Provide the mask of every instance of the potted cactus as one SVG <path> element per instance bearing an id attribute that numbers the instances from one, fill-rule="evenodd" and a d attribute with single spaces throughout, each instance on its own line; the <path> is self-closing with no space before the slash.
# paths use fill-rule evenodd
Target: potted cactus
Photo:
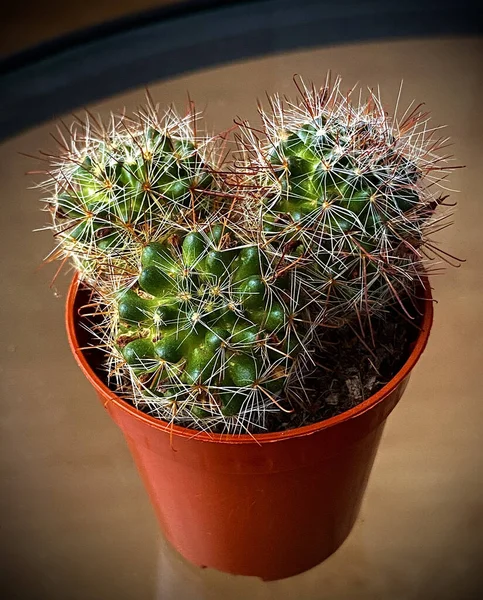
<path id="1" fill-rule="evenodd" d="M 67 334 L 77 361 L 123 432 L 150 495 L 165 535 L 184 556 L 198 565 L 271 579 L 290 576 L 314 566 L 339 548 L 354 524 L 386 419 L 402 395 L 410 373 L 426 345 L 432 321 L 431 291 L 426 277 L 429 252 L 442 256 L 428 236 L 442 226 L 445 216 L 434 212 L 444 199 L 435 186 L 440 161 L 438 141 L 425 132 L 427 117 L 416 109 L 399 122 L 390 119 L 373 93 L 365 104 L 354 104 L 340 92 L 339 79 L 318 89 L 297 83 L 301 97 L 293 103 L 272 97 L 269 112 L 261 108 L 262 129 L 238 122 L 238 148 L 231 163 L 222 160 L 227 137 L 200 134 L 200 117 L 192 106 L 183 118 L 170 108 L 163 116 L 151 100 L 132 118 L 115 116 L 107 126 L 92 117 L 74 124 L 59 156 L 52 156 L 48 180 L 43 183 L 58 245 L 50 258 L 70 259 L 77 271 L 67 297 Z M 363 353 L 358 393 L 333 394 L 333 383 L 349 376 L 339 367 Z M 397 357 L 381 351 L 391 341 Z"/>

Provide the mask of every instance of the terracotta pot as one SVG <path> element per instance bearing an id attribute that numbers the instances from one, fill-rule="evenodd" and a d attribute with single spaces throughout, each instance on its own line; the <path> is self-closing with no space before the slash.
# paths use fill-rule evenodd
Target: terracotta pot
<path id="1" fill-rule="evenodd" d="M 73 279 L 67 299 L 66 323 L 70 346 L 79 365 L 95 389 L 104 406 L 123 432 L 156 511 L 164 534 L 181 554 L 195 565 L 211 567 L 230 573 L 255 576 L 268 580 L 289 577 L 315 566 L 336 551 L 351 531 L 357 516 L 386 420 L 404 392 L 411 372 L 426 346 L 433 316 L 430 288 L 426 286 L 422 326 L 408 359 L 396 376 L 378 392 L 353 409 L 323 422 L 284 432 L 237 436 L 205 433 L 171 425 L 146 415 L 118 397 L 104 384 L 94 370 L 92 354 L 80 349 L 85 344 L 77 310 L 88 301 L 88 293 L 79 289 L 77 279 Z"/>

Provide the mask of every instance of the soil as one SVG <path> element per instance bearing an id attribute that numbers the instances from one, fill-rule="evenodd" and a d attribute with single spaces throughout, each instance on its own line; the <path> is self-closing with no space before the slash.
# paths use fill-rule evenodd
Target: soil
<path id="1" fill-rule="evenodd" d="M 354 407 L 378 391 L 396 375 L 407 359 L 418 332 L 418 320 L 410 321 L 401 313 L 393 309 L 383 318 L 372 318 L 370 325 L 366 323 L 326 330 L 323 334 L 324 350 L 312 355 L 318 367 L 306 378 L 306 400 L 291 413 L 271 413 L 266 428 L 272 432 L 281 431 L 319 422 L 337 415 Z"/>

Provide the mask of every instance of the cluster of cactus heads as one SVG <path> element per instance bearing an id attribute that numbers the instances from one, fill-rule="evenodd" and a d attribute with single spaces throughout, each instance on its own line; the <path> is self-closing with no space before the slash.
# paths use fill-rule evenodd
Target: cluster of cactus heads
<path id="1" fill-rule="evenodd" d="M 94 116 L 73 125 L 58 157 L 48 156 L 50 180 L 43 183 L 58 245 L 51 257 L 72 259 L 82 279 L 95 289 L 104 315 L 101 335 L 116 390 L 137 406 L 162 419 L 200 429 L 232 432 L 261 431 L 269 411 L 292 410 L 305 401 L 303 377 L 310 366 L 315 345 L 323 342 L 320 330 L 384 313 L 392 303 L 407 312 L 406 299 L 417 294 L 429 250 L 439 254 L 427 235 L 442 226 L 444 217 L 434 217 L 435 208 L 445 200 L 434 185 L 449 169 L 436 151 L 442 146 L 427 130 L 427 117 L 416 108 L 399 122 L 390 120 L 374 93 L 366 103 L 354 105 L 340 91 L 339 79 L 319 90 L 298 85 L 301 96 L 295 103 L 271 97 L 269 113 L 260 108 L 264 135 L 246 123 L 239 124 L 239 153 L 233 164 L 220 164 L 225 138 L 198 134 L 198 117 L 192 106 L 184 119 L 170 109 L 162 118 L 151 100 L 135 119 L 114 116 L 107 128 Z"/>

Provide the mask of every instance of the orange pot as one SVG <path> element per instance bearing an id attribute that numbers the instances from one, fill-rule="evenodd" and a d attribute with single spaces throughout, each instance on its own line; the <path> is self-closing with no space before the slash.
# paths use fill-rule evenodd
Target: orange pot
<path id="1" fill-rule="evenodd" d="M 192 563 L 236 574 L 258 576 L 266 580 L 285 578 L 310 569 L 332 554 L 346 539 L 356 520 L 386 420 L 405 390 L 411 371 L 425 348 L 432 323 L 433 313 L 429 284 L 426 284 L 424 311 L 421 330 L 406 363 L 392 380 L 373 396 L 349 411 L 319 423 L 284 432 L 237 436 L 199 432 L 160 421 L 141 412 L 118 397 L 102 382 L 93 369 L 91 356 L 82 350 L 85 334 L 79 324 L 78 310 L 88 299 L 74 277 L 67 299 L 66 325 L 71 348 L 78 363 L 109 413 L 122 430 L 147 489 L 165 535 L 179 552 Z"/>

